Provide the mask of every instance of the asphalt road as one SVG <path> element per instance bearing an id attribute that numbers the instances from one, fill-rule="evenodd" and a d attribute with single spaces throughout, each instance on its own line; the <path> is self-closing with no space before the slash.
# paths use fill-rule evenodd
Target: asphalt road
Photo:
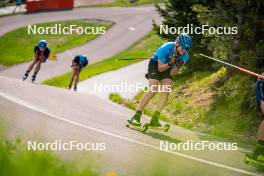
<path id="1" fill-rule="evenodd" d="M 24 72 L 28 63 L 24 63 L 0 72 L 0 97 L 0 121 L 4 124 L 8 138 L 21 137 L 25 143 L 29 140 L 52 142 L 59 140 L 66 142 L 73 140 L 83 143 L 87 142 L 94 143 L 106 143 L 106 151 L 59 151 L 62 157 L 78 156 L 77 161 L 80 162 L 86 158 L 98 166 L 98 171 L 103 175 L 111 171 L 121 175 L 164 175 L 168 176 L 181 175 L 217 175 L 221 176 L 248 175 L 264 175 L 251 166 L 242 163 L 245 153 L 251 147 L 239 144 L 238 151 L 211 151 L 207 150 L 199 151 L 161 151 L 159 147 L 160 140 L 176 143 L 192 140 L 197 143 L 205 140 L 214 143 L 226 141 L 225 140 L 202 134 L 196 133 L 174 125 L 168 133 L 158 132 L 152 132 L 142 133 L 125 127 L 126 120 L 132 116 L 133 112 L 125 108 L 98 98 L 93 95 L 78 93 L 53 87 L 25 82 L 18 80 Z M 14 16 L 0 18 L 0 35 L 16 28 L 35 23 L 71 19 L 101 19 L 112 21 L 116 23 L 106 34 L 84 45 L 71 50 L 72 54 L 85 53 L 95 62 L 110 56 L 126 48 L 150 31 L 153 17 L 159 19 L 153 7 L 137 7 L 135 8 L 98 8 L 76 9 L 69 11 L 54 12 Z M 71 59 L 73 59 L 65 52 L 58 55 L 59 61 L 55 63 L 51 62 L 44 65 L 37 79 L 40 81 L 68 71 Z M 131 31 L 130 26 L 136 29 Z"/>
<path id="2" fill-rule="evenodd" d="M 103 99 L 108 100 L 111 93 L 117 93 L 122 97 L 126 99 L 131 99 L 135 96 L 141 91 L 142 91 L 144 87 L 148 85 L 148 81 L 144 76 L 147 72 L 148 62 L 150 61 L 146 60 L 141 62 L 135 63 L 119 69 L 117 70 L 111 71 L 97 75 L 85 80 L 78 83 L 78 92 L 92 94 Z M 134 86 L 137 85 L 138 89 Z M 113 79 L 108 79 L 110 78 L 115 78 Z"/>
<path id="3" fill-rule="evenodd" d="M 112 28 L 108 30 L 105 34 L 79 47 L 69 50 L 70 53 L 74 55 L 79 54 L 86 54 L 90 59 L 91 63 L 107 58 L 125 49 L 145 35 L 152 29 L 152 18 L 159 22 L 161 19 L 153 6 L 145 6 L 143 7 L 119 8 L 120 7 L 102 8 L 77 8 L 70 11 L 65 11 L 41 13 L 22 15 L 11 16 L 0 18 L 0 36 L 14 29 L 32 24 L 46 22 L 75 19 L 82 19 L 101 20 L 110 21 L 115 23 Z M 68 52 L 58 53 L 58 62 L 48 62 L 42 65 L 42 68 L 37 77 L 37 83 L 47 79 L 66 72 L 70 70 L 70 65 L 72 58 Z M 4 70 L 0 72 L 0 75 L 20 79 L 24 73 L 29 63 L 23 63 Z"/>
<path id="4" fill-rule="evenodd" d="M 247 149 L 239 146 L 238 150 L 234 151 L 211 151 L 207 150 L 199 151 L 161 151 L 159 148 L 160 141 L 165 141 L 177 143 L 192 140 L 195 142 L 200 142 L 206 140 L 213 143 L 226 141 L 225 140 L 202 134 L 197 133 L 175 126 L 174 125 L 168 133 L 158 132 L 154 132 L 142 133 L 125 127 L 125 121 L 134 113 L 125 108 L 109 102 L 104 101 L 92 95 L 77 93 L 57 88 L 42 85 L 27 83 L 18 80 L 2 77 L 0 77 L 0 113 L 1 121 L 5 124 L 7 133 L 10 138 L 21 137 L 24 141 L 31 140 L 50 142 L 57 140 L 61 140 L 65 142 L 72 140 L 84 143 L 86 142 L 97 143 L 101 142 L 106 143 L 106 151 L 83 152 L 63 152 L 65 157 L 69 156 L 74 153 L 82 158 L 87 157 L 94 163 L 101 163 L 98 171 L 103 175 L 109 171 L 113 171 L 120 175 L 153 175 L 151 172 L 163 171 L 159 175 L 197 175 L 197 173 L 202 173 L 199 175 L 233 175 L 259 175 L 264 174 L 252 167 L 243 163 L 244 156 Z"/>

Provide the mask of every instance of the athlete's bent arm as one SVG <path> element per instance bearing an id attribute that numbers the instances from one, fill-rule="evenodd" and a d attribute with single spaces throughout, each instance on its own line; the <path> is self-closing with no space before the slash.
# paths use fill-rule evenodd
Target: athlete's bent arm
<path id="1" fill-rule="evenodd" d="M 161 73 L 162 72 L 167 70 L 171 67 L 167 64 L 169 63 L 164 63 L 160 61 L 158 61 L 158 69 Z"/>
<path id="2" fill-rule="evenodd" d="M 172 76 L 173 76 L 177 75 L 179 71 L 182 67 L 182 65 L 180 66 L 181 65 L 177 66 L 171 69 L 170 74 Z"/>

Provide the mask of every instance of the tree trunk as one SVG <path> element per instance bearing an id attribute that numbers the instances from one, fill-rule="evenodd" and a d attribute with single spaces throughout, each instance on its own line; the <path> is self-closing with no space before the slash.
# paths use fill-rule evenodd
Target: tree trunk
<path id="1" fill-rule="evenodd" d="M 238 34 L 234 36 L 233 42 L 232 45 L 229 56 L 229 62 L 236 65 L 239 63 L 240 59 L 240 53 L 241 47 L 240 45 L 242 40 L 243 34 L 243 30 L 244 14 L 243 12 L 245 8 L 245 3 L 241 3 L 238 11 L 235 17 L 235 23 L 238 28 Z M 232 75 L 232 73 L 236 71 L 235 69 L 228 67 L 227 68 L 226 77 L 225 81 L 228 81 Z"/>

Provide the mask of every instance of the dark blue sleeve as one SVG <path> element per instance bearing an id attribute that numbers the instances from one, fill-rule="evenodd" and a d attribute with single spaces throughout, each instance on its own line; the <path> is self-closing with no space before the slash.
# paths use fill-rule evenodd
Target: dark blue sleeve
<path id="1" fill-rule="evenodd" d="M 78 56 L 76 56 L 73 61 L 75 63 L 79 64 L 80 57 Z"/>
<path id="2" fill-rule="evenodd" d="M 48 58 L 50 53 L 50 49 L 48 48 L 46 48 L 44 52 L 44 57 Z"/>
<path id="3" fill-rule="evenodd" d="M 86 61 L 83 65 L 84 68 L 88 63 L 88 60 L 86 58 Z"/>
<path id="4" fill-rule="evenodd" d="M 35 54 L 38 50 L 39 52 L 39 47 L 37 46 L 35 46 L 34 48 L 34 52 Z"/>

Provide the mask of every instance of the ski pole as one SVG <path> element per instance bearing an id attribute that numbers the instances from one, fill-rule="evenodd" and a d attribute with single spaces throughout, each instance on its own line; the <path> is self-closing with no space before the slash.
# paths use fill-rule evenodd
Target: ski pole
<path id="1" fill-rule="evenodd" d="M 253 76 L 257 76 L 256 77 L 264 79 L 264 76 L 251 71 L 245 69 L 241 67 L 236 66 L 232 64 L 225 62 L 209 56 L 203 54 L 199 54 L 200 56 L 205 57 L 207 58 L 223 64 L 230 66 L 239 70 L 245 73 L 249 74 Z"/>

